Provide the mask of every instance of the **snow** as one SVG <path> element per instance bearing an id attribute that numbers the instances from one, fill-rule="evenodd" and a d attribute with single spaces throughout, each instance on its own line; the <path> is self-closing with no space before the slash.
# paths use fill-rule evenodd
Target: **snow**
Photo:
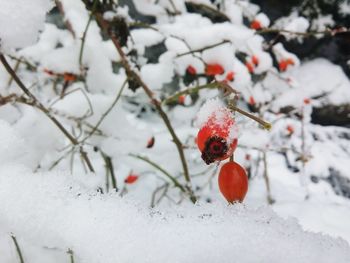
<path id="1" fill-rule="evenodd" d="M 323 235 L 304 232 L 294 220 L 282 220 L 269 208 L 254 209 L 241 205 L 228 206 L 222 203 L 207 205 L 202 204 L 165 211 L 144 209 L 130 200 L 119 198 L 116 194 L 102 195 L 87 189 L 72 176 L 60 173 L 40 173 L 34 174 L 24 167 L 3 164 L 0 169 L 0 181 L 1 185 L 0 198 L 7 201 L 0 206 L 1 220 L 1 227 L 16 234 L 19 240 L 29 242 L 35 246 L 53 248 L 62 254 L 69 249 L 73 250 L 76 259 L 80 262 L 115 262 L 116 257 L 121 262 L 232 262 L 232 259 L 242 262 L 255 262 L 259 257 L 259 262 L 347 262 L 350 255 L 349 245 L 341 239 L 334 239 Z M 25 246 L 23 253 L 26 259 L 30 254 Z M 44 254 L 37 262 L 47 262 Z"/>
<path id="2" fill-rule="evenodd" d="M 306 32 L 306 31 L 310 24 L 309 23 L 307 19 L 303 17 L 297 17 L 289 22 L 284 28 L 286 30 L 288 30 L 294 32 Z"/>
<path id="3" fill-rule="evenodd" d="M 131 36 L 134 42 L 137 43 L 141 43 L 146 46 L 150 46 L 158 44 L 164 39 L 162 35 L 158 32 L 152 29 L 139 29 L 131 31 Z"/>
<path id="4" fill-rule="evenodd" d="M 344 1 L 345 2 L 341 2 L 339 5 L 339 8 L 342 15 L 345 16 L 350 14 L 350 4 Z"/>
<path id="5" fill-rule="evenodd" d="M 35 0 L 31 1 L 23 0 L 1 0 L 0 3 L 0 50 L 4 51 L 8 51 L 13 48 L 22 48 L 34 44 L 37 40 L 40 32 L 44 27 L 44 22 L 46 14 L 52 6 L 52 0 Z"/>
<path id="6" fill-rule="evenodd" d="M 267 18 L 266 14 L 262 13 L 260 13 L 256 15 L 255 20 L 259 21 L 262 27 L 265 28 L 263 27 L 268 27 L 270 25 L 270 21 L 268 17 Z"/>
<path id="7" fill-rule="evenodd" d="M 167 83 L 171 82 L 174 72 L 173 66 L 169 63 L 159 63 L 157 64 L 148 64 L 144 65 L 141 69 L 141 76 L 144 80 L 147 85 L 152 89 L 156 90 L 160 90 L 162 86 L 166 83 Z"/>
<path id="8" fill-rule="evenodd" d="M 299 15 L 297 11 L 293 11 L 289 16 L 283 17 L 280 18 L 275 21 L 273 25 L 273 28 L 281 29 L 289 31 L 291 31 L 289 32 L 282 32 L 282 33 L 288 41 L 295 38 L 298 39 L 301 43 L 302 39 L 301 35 L 290 33 L 293 32 L 303 33 L 307 31 L 310 26 L 310 22 L 304 17 L 300 16 Z"/>
<path id="9" fill-rule="evenodd" d="M 212 81 L 204 75 L 206 64 L 220 64 L 226 71 L 215 79 L 223 80 L 230 71 L 234 72 L 234 80 L 228 83 L 240 93 L 239 107 L 273 124 L 271 131 L 262 130 L 257 123 L 237 113 L 232 114 L 225 108 L 223 92 L 215 89 L 202 89 L 197 93 L 186 95 L 183 103 L 161 104 L 182 144 L 191 179 L 191 186 L 199 201 L 194 206 L 162 171 L 167 172 L 185 186 L 181 162 L 172 137 L 142 89 L 130 90 L 119 56 L 112 42 L 103 36 L 96 22 L 92 20 L 87 31 L 82 58 L 79 62 L 82 39 L 90 14 L 80 0 L 61 0 L 65 19 L 71 24 L 74 34 L 53 24 L 42 22 L 51 2 L 40 0 L 32 1 L 27 9 L 17 8 L 20 2 L 27 8 L 27 1 L 0 1 L 0 21 L 1 51 L 5 50 L 23 62 L 6 57 L 24 83 L 79 143 L 75 147 L 39 109 L 13 101 L 3 103 L 3 98 L 10 94 L 22 95 L 21 90 L 0 65 L 0 249 L 0 261 L 6 263 L 19 262 L 10 234 L 15 234 L 27 262 L 69 262 L 68 249 L 73 249 L 75 262 L 271 262 L 348 262 L 350 235 L 349 229 L 350 200 L 329 182 L 334 179 L 330 171 L 337 171 L 343 180 L 349 179 L 349 130 L 344 127 L 326 127 L 310 123 L 312 107 L 348 104 L 350 100 L 350 82 L 340 67 L 324 59 L 301 60 L 280 44 L 273 45 L 273 53 L 266 52 L 266 40 L 243 23 L 259 17 L 266 27 L 269 22 L 258 6 L 245 1 L 215 1 L 230 21 L 218 24 L 199 14 L 188 13 L 183 0 L 133 1 L 138 11 L 144 15 L 155 15 L 156 21 L 151 28 L 131 29 L 128 43 L 123 49 L 130 63 L 159 100 Z M 239 138 L 234 160 L 250 171 L 249 190 L 244 203 L 228 206 L 219 191 L 216 180 L 217 171 L 226 161 L 207 166 L 203 162 L 195 141 L 198 131 L 213 115 L 218 121 L 231 114 L 235 124 L 228 137 Z M 302 31 L 310 30 L 306 20 L 295 13 L 272 24 L 272 28 Z M 138 20 L 129 16 L 129 8 L 120 6 L 103 14 L 106 19 L 122 15 L 130 23 Z M 163 42 L 166 49 L 152 63 L 148 62 L 145 52 Z M 95 174 L 87 172 L 80 156 L 81 145 L 95 168 Z M 295 63 L 281 73 L 272 62 L 291 58 Z M 112 188 L 109 167 L 102 155 L 112 161 L 118 192 Z M 195 67 L 196 73 L 192 82 L 184 80 L 187 66 Z M 251 75 L 245 65 L 254 55 L 259 61 Z M 65 85 L 61 75 L 68 72 L 76 74 L 77 79 Z M 251 112 L 247 103 L 252 95 L 260 112 Z M 123 181 L 131 172 L 140 178 L 131 185 Z M 160 169 L 130 155 L 135 154 L 155 163 Z M 12 35 L 5 41 L 3 35 L 25 30 L 25 35 Z M 286 105 L 295 108 L 290 114 L 279 113 Z M 317 19 L 320 26 L 332 21 L 324 16 Z M 145 147 L 152 136 L 156 139 L 153 148 Z M 209 0 L 195 1 L 216 8 Z M 269 179 L 269 194 L 264 177 L 266 171 Z M 300 161 L 302 154 L 309 158 L 305 164 Z M 13 20 L 15 15 L 23 13 L 23 19 Z M 120 99 L 114 104 L 116 98 L 125 83 Z M 268 193 L 275 202 L 269 205 L 267 199 Z M 180 12 L 174 16 L 166 14 L 176 10 Z M 96 132 L 85 140 L 97 124 Z M 287 130 L 288 125 L 293 126 L 293 133 Z M 31 7 L 44 3 L 38 10 Z M 47 74 L 47 70 L 54 71 L 54 75 Z M 311 99 L 307 106 L 303 99 Z M 27 21 L 34 14 L 36 19 Z M 186 55 L 181 54 L 198 50 Z"/>
<path id="10" fill-rule="evenodd" d="M 300 61 L 297 57 L 296 55 L 292 54 L 292 53 L 287 51 L 281 43 L 277 43 L 279 44 L 274 45 L 272 49 L 278 61 L 280 62 L 281 60 L 292 59 L 293 63 L 294 63 L 293 66 L 298 66 L 300 65 Z"/>
<path id="11" fill-rule="evenodd" d="M 196 118 L 196 123 L 197 127 L 202 127 L 207 123 L 208 119 L 212 117 L 213 115 L 220 114 L 221 109 L 222 110 L 225 110 L 225 107 L 221 100 L 218 99 L 220 98 L 214 98 L 207 100 L 202 106 L 198 112 Z"/>
<path id="12" fill-rule="evenodd" d="M 299 84 L 292 88 L 286 87 L 286 84 L 281 81 L 276 85 L 283 85 L 283 93 L 274 102 L 274 107 L 282 107 L 288 104 L 297 107 L 301 107 L 304 98 L 311 98 L 326 94 L 329 95 L 320 99 L 318 103 L 322 104 L 331 103 L 335 105 L 340 105 L 348 102 L 350 97 L 350 82 L 340 67 L 335 65 L 324 59 L 319 58 L 305 63 L 298 68 L 286 74 L 297 82 Z"/>

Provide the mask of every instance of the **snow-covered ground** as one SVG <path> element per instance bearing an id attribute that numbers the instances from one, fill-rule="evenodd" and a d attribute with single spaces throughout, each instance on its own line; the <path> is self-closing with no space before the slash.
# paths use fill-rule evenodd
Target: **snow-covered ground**
<path id="1" fill-rule="evenodd" d="M 132 1 L 140 13 L 157 17 L 152 27 L 132 29 L 124 50 L 135 70 L 150 88 L 155 98 L 163 101 L 163 108 L 183 145 L 192 184 L 186 183 L 177 150 L 165 125 L 151 106 L 143 90 L 131 91 L 126 74 L 120 63 L 121 58 L 111 41 L 102 37 L 97 24 L 93 19 L 88 28 L 83 50 L 81 40 L 90 16 L 81 0 L 61 0 L 65 20 L 69 22 L 69 31 L 44 20 L 44 13 L 54 5 L 51 1 L 37 0 L 28 5 L 24 0 L 0 1 L 0 49 L 25 85 L 48 110 L 49 115 L 33 107 L 32 101 L 19 100 L 23 94 L 17 84 L 0 64 L 0 263 L 20 262 L 12 236 L 16 237 L 25 262 L 68 262 L 72 254 L 75 262 L 323 262 L 348 262 L 350 257 L 350 201 L 330 183 L 330 170 L 339 173 L 344 180 L 349 180 L 350 133 L 348 128 L 316 125 L 310 122 L 312 108 L 330 104 L 339 105 L 350 103 L 350 82 L 340 67 L 324 59 L 301 61 L 279 43 L 267 52 L 264 38 L 244 24 L 243 18 L 260 21 L 262 25 L 305 32 L 309 27 L 306 19 L 293 15 L 275 24 L 270 22 L 257 6 L 244 1 L 225 1 L 226 5 L 220 9 L 228 21 L 217 24 L 201 14 L 186 12 L 186 1 Z M 226 101 L 221 90 L 205 88 L 168 107 L 163 100 L 176 92 L 207 83 L 208 65 L 219 65 L 224 73 L 215 77 L 217 81 L 224 81 L 240 93 L 238 106 L 248 111 L 248 104 L 260 105 L 260 117 L 272 123 L 271 131 L 262 130 L 255 122 L 235 112 L 235 136 L 239 137 L 234 160 L 250 171 L 249 191 L 243 204 L 228 205 L 218 189 L 217 180 L 218 169 L 224 162 L 205 165 L 195 142 L 199 123 L 205 119 L 205 109 L 198 114 L 202 105 L 210 99 Z M 133 24 L 136 18 L 130 17 L 126 6 L 104 14 L 106 21 L 118 16 Z M 194 205 L 170 178 L 193 190 L 199 201 Z M 52 121 L 51 116 L 55 117 L 79 144 L 73 145 Z M 150 64 L 149 51 L 156 45 L 164 51 Z M 81 150 L 86 152 L 95 172 L 89 172 L 81 156 Z M 190 65 L 197 79 L 189 84 L 184 79 Z M 191 2 L 215 7 L 209 0 Z M 288 115 L 279 111 L 286 106 L 293 108 Z M 293 61 L 281 71 L 281 61 Z M 176 9 L 177 16 L 168 16 L 167 11 Z M 234 79 L 226 78 L 231 71 Z M 244 61 L 236 54 L 244 54 Z M 154 137 L 154 146 L 149 142 Z"/>

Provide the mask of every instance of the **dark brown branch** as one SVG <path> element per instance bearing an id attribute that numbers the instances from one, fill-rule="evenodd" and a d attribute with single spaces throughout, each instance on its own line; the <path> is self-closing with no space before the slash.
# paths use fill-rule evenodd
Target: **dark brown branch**
<path id="1" fill-rule="evenodd" d="M 75 33 L 71 24 L 70 21 L 65 18 L 65 14 L 64 9 L 62 4 L 59 0 L 55 0 L 55 3 L 60 12 L 63 17 L 63 19 L 67 29 L 68 29 L 74 38 L 76 37 L 75 34 Z"/>

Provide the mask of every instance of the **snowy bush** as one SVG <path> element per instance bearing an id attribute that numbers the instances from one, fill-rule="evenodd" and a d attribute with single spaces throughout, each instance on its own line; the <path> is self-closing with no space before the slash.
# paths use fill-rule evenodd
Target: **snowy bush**
<path id="1" fill-rule="evenodd" d="M 276 20 L 270 19 L 257 5 L 247 1 L 172 0 L 166 1 L 59 0 L 11 1 L 0 0 L 0 168 L 0 262 L 17 262 L 19 256 L 26 262 L 65 262 L 70 257 L 73 262 L 348 262 L 350 250 L 347 241 L 305 231 L 321 232 L 350 241 L 350 226 L 346 219 L 350 214 L 349 132 L 350 82 L 340 67 L 325 59 L 302 60 L 287 47 L 289 43 L 301 43 L 310 38 L 320 42 L 322 38 L 349 34 L 349 29 L 336 26 L 331 17 L 307 17 L 307 13 L 296 9 Z M 234 198 L 245 202 L 228 205 L 220 192 L 227 198 L 226 179 L 218 176 L 227 162 L 235 162 L 243 169 L 240 174 L 249 179 L 248 193 Z M 350 7 L 345 1 L 342 10 Z"/>

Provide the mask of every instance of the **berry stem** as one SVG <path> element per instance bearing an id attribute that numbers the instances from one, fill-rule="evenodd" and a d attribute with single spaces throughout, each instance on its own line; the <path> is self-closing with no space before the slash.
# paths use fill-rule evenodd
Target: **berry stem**
<path id="1" fill-rule="evenodd" d="M 230 162 L 234 162 L 234 155 L 233 153 L 230 157 Z"/>

